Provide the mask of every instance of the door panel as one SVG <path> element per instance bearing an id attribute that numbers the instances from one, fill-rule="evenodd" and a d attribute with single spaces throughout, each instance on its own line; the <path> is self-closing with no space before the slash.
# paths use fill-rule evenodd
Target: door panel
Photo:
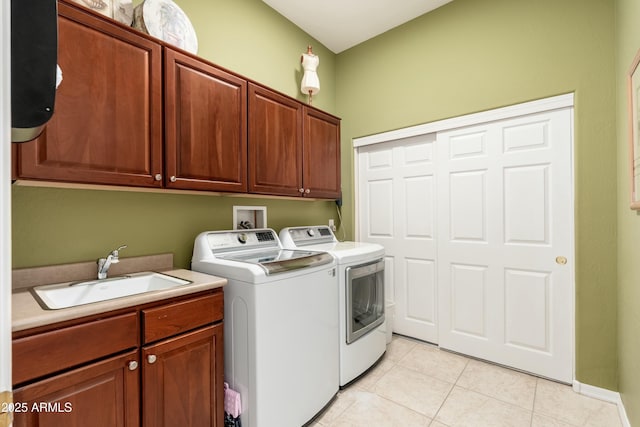
<path id="1" fill-rule="evenodd" d="M 451 330 L 455 333 L 482 339 L 487 339 L 486 303 L 487 299 L 487 266 L 472 265 L 466 264 L 451 264 L 451 300 L 450 304 L 451 312 Z"/>
<path id="2" fill-rule="evenodd" d="M 404 140 L 365 149 L 359 156 L 360 162 L 360 208 L 363 212 L 359 230 L 361 240 L 382 244 L 386 250 L 385 267 L 386 299 L 397 302 L 393 331 L 437 343 L 437 322 L 436 287 L 437 268 L 435 254 L 435 204 L 436 184 L 433 173 L 434 136 L 425 136 L 408 141 Z"/>
<path id="3" fill-rule="evenodd" d="M 572 108 L 561 108 L 446 131 L 360 147 L 358 151 L 358 231 L 361 240 L 379 243 L 386 248 L 387 296 L 396 298 L 395 332 L 438 343 L 441 347 L 570 383 L 573 377 L 574 248 L 573 243 Z"/>
<path id="4" fill-rule="evenodd" d="M 486 242 L 486 236 L 487 232 L 486 228 L 487 208 L 486 204 L 487 194 L 486 170 L 479 171 L 459 172 L 451 174 L 449 190 L 450 198 L 450 239 L 453 241 L 482 242 Z"/>
<path id="5" fill-rule="evenodd" d="M 549 352 L 549 335 L 550 321 L 548 309 L 550 305 L 550 286 L 551 276 L 549 272 L 530 271 L 510 269 L 505 269 L 505 342 L 509 345 L 522 347 L 526 349 Z"/>
<path id="6" fill-rule="evenodd" d="M 549 244 L 549 190 L 549 180 L 550 164 L 545 165 L 523 166 L 504 168 L 505 229 L 504 234 L 506 244 Z"/>
<path id="7" fill-rule="evenodd" d="M 435 264 L 433 260 L 413 259 L 405 258 L 406 277 L 408 285 L 407 288 L 407 301 L 406 318 L 422 322 L 435 323 L 436 315 L 436 307 L 434 298 L 432 297 L 435 293 Z"/>
<path id="8" fill-rule="evenodd" d="M 438 133 L 438 159 L 439 199 L 438 228 L 451 231 L 438 240 L 439 338 L 442 347 L 566 382 L 572 381 L 572 309 L 573 305 L 572 262 L 571 110 L 565 109 Z M 556 256 L 568 257 L 568 265 L 555 264 Z"/>

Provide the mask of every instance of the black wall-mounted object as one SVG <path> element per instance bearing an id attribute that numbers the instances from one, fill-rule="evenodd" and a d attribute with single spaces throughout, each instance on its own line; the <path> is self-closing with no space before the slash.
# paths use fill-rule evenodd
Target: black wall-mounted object
<path id="1" fill-rule="evenodd" d="M 57 0 L 11 0 L 11 96 L 12 142 L 26 142 L 37 137 L 53 114 L 55 101 L 58 40 L 57 15 Z"/>

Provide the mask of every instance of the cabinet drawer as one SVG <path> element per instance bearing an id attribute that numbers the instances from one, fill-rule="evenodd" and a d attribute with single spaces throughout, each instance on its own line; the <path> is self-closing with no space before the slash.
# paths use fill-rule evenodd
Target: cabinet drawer
<path id="1" fill-rule="evenodd" d="M 168 337 L 194 329 L 198 327 L 222 320 L 224 311 L 223 306 L 224 301 L 222 292 L 211 295 L 208 295 L 155 308 L 142 310 L 143 325 L 144 329 L 143 335 L 144 343 L 150 343 Z"/>
<path id="2" fill-rule="evenodd" d="M 13 384 L 18 384 L 75 366 L 128 349 L 137 347 L 138 343 L 137 313 L 134 312 L 47 332 L 13 340 L 12 352 L 13 362 Z"/>

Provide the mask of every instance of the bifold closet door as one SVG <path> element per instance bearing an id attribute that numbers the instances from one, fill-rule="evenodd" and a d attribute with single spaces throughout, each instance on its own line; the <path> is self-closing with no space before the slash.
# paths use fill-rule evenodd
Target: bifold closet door
<path id="1" fill-rule="evenodd" d="M 435 201 L 436 183 L 434 177 L 435 135 L 431 134 L 403 140 L 373 145 L 360 149 L 358 156 L 359 240 L 382 244 L 385 248 L 385 299 L 395 302 L 395 314 L 393 330 L 398 333 L 431 342 L 437 343 L 436 253 L 435 228 L 436 205 Z"/>
<path id="2" fill-rule="evenodd" d="M 438 133 L 437 144 L 436 174 L 438 182 L 438 245 L 437 249 L 438 281 L 439 343 L 441 347 L 566 382 L 573 380 L 573 221 L 571 109 L 562 109 Z"/>

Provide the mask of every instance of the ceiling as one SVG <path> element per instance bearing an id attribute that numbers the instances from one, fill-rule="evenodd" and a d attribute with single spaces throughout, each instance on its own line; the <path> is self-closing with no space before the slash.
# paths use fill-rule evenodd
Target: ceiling
<path id="1" fill-rule="evenodd" d="M 354 46 L 448 3 L 453 0 L 302 0 L 262 0 L 267 4 L 320 42 L 336 54 Z"/>

